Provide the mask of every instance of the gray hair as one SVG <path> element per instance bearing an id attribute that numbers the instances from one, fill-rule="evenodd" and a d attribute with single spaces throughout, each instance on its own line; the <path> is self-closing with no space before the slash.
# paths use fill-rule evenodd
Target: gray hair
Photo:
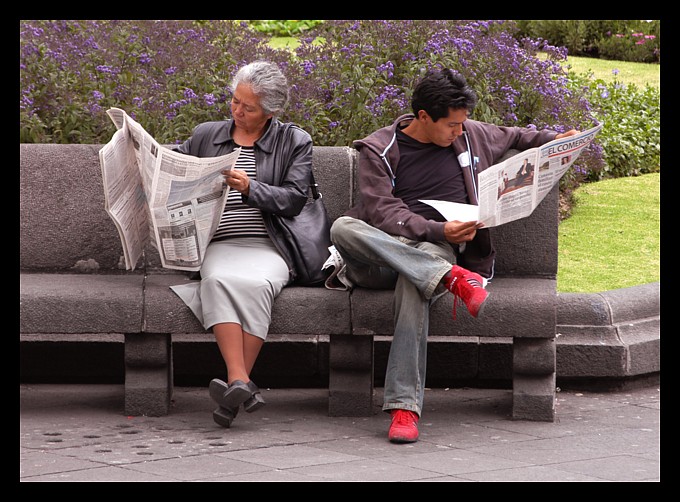
<path id="1" fill-rule="evenodd" d="M 289 92 L 287 80 L 276 64 L 264 61 L 256 61 L 240 68 L 234 77 L 230 88 L 233 93 L 239 84 L 249 85 L 259 98 L 263 111 L 267 114 L 277 115 L 283 111 L 289 99 Z"/>

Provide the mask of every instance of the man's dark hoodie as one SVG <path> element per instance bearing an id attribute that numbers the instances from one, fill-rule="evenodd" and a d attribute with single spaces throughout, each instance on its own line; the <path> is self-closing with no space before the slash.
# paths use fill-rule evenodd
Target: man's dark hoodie
<path id="1" fill-rule="evenodd" d="M 396 130 L 405 128 L 415 117 L 411 113 L 400 117 L 390 126 L 379 129 L 365 138 L 354 142 L 354 146 L 359 152 L 358 175 L 360 198 L 357 204 L 347 211 L 344 215 L 360 219 L 390 234 L 403 236 L 418 241 L 443 241 L 445 223 L 427 219 L 411 211 L 406 203 L 393 195 L 394 181 L 397 177 L 400 156 L 396 136 Z M 524 150 L 542 145 L 554 139 L 558 132 L 546 130 L 540 131 L 527 128 L 498 126 L 468 119 L 463 123 L 464 135 L 456 139 L 451 146 L 460 160 L 468 197 L 471 204 L 478 204 L 477 191 L 478 173 L 495 164 L 511 149 Z M 464 251 L 459 257 L 459 265 L 488 278 L 493 278 L 495 253 L 489 230 L 483 228 L 478 230 L 474 239 L 465 246 Z"/>

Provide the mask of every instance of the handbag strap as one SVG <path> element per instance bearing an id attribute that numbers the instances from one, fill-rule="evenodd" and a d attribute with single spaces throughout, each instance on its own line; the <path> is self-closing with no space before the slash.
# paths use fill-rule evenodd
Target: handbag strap
<path id="1" fill-rule="evenodd" d="M 312 193 L 313 198 L 316 199 L 322 197 L 322 193 L 319 190 L 319 185 L 316 183 L 314 175 L 313 169 L 310 171 L 311 175 L 311 182 L 310 186 Z"/>

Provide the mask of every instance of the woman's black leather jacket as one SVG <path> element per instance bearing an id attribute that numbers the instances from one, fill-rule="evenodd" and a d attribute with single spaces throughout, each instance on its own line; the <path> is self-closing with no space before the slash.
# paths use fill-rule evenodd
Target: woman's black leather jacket
<path id="1" fill-rule="evenodd" d="M 254 150 L 257 174 L 257 181 L 251 180 L 248 196 L 242 195 L 244 204 L 260 209 L 269 235 L 288 265 L 291 281 L 296 277 L 292 259 L 287 249 L 284 238 L 278 230 L 278 226 L 273 222 L 272 215 L 295 216 L 301 211 L 307 201 L 311 177 L 313 144 L 310 135 L 296 124 L 284 123 L 273 117 L 268 123 L 266 131 L 255 143 Z M 231 135 L 234 120 L 230 119 L 225 121 L 208 122 L 200 124 L 195 128 L 191 137 L 182 144 L 177 146 L 174 150 L 197 157 L 214 157 L 228 154 L 238 147 Z"/>

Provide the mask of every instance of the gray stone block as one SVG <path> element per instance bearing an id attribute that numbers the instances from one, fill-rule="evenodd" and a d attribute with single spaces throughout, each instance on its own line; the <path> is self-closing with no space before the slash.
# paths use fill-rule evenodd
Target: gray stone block
<path id="1" fill-rule="evenodd" d="M 534 276 L 550 278 L 555 278 L 557 274 L 558 260 L 558 212 L 559 190 L 556 185 L 546 196 L 529 217 L 521 219 L 490 229 L 497 252 L 495 266 L 496 274 L 500 275 L 523 276 Z"/>
<path id="2" fill-rule="evenodd" d="M 328 335 L 344 335 L 352 332 L 351 322 L 349 293 L 340 291 L 331 290 L 321 287 L 302 287 L 293 286 L 284 289 L 276 300 L 272 313 L 272 323 L 270 327 L 270 334 L 305 334 Z"/>
<path id="3" fill-rule="evenodd" d="M 350 332 L 349 297 L 348 293 L 319 287 L 301 287 L 293 286 L 284 289 L 276 300 L 272 313 L 272 321 L 269 334 L 312 334 L 316 335 L 343 334 Z M 169 287 L 190 282 L 188 274 L 152 274 L 147 277 L 145 291 L 145 332 L 192 333 L 206 332 L 191 311 L 177 295 Z"/>
<path id="4" fill-rule="evenodd" d="M 481 380 L 495 380 L 499 381 L 504 380 L 512 381 L 513 369 L 513 339 L 504 337 L 495 337 L 493 338 L 480 338 L 479 343 L 479 364 L 478 375 Z"/>
<path id="5" fill-rule="evenodd" d="M 443 382 L 459 380 L 471 380 L 479 377 L 480 367 L 480 339 L 474 336 L 460 337 L 451 337 L 429 336 L 427 351 L 427 382 Z"/>
<path id="6" fill-rule="evenodd" d="M 619 324 L 635 321 L 646 318 L 657 317 L 660 315 L 660 282 L 652 283 L 602 292 L 601 294 L 609 306 L 612 314 L 612 323 Z"/>
<path id="7" fill-rule="evenodd" d="M 20 262 L 22 269 L 41 271 L 73 271 L 79 262 L 93 272 L 116 271 L 123 252 L 115 225 L 105 211 L 101 169 L 98 154 L 101 145 L 53 144 L 20 144 L 20 240 L 19 244 Z"/>
<path id="8" fill-rule="evenodd" d="M 175 334 L 190 333 L 202 333 L 206 331 L 183 301 L 171 290 L 170 286 L 183 284 L 190 281 L 188 274 L 182 273 L 173 273 L 171 274 L 151 274 L 146 278 L 145 287 L 144 305 L 145 311 L 145 320 L 144 331 L 148 333 L 171 333 Z"/>
<path id="9" fill-rule="evenodd" d="M 512 418 L 515 420 L 544 421 L 553 422 L 555 417 L 555 402 L 556 384 L 555 373 L 551 375 L 540 376 L 514 375 L 513 382 L 513 401 Z"/>
<path id="10" fill-rule="evenodd" d="M 628 324 L 623 324 L 619 326 L 619 336 L 622 342 L 628 347 L 627 368 L 627 374 L 633 376 L 660 372 L 660 319 L 656 318 L 647 319 Z"/>
<path id="11" fill-rule="evenodd" d="M 515 374 L 532 375 L 543 375 L 555 373 L 556 363 L 556 352 L 555 339 L 514 338 L 513 341 L 513 370 Z"/>
<path id="12" fill-rule="evenodd" d="M 329 416 L 367 416 L 373 413 L 373 338 L 368 336 L 336 335 L 331 337 L 329 355 Z"/>
<path id="13" fill-rule="evenodd" d="M 658 372 L 660 368 L 660 283 L 652 283 L 633 287 L 590 294 L 570 294 L 558 295 L 557 334 L 557 370 L 560 377 L 581 378 L 614 377 L 626 377 Z"/>
<path id="14" fill-rule="evenodd" d="M 561 340 L 557 347 L 557 371 L 559 376 L 564 378 L 585 377 L 591 378 L 608 376 L 613 377 L 623 377 L 626 373 L 626 362 L 627 354 L 625 348 L 618 342 L 603 344 L 593 343 L 587 334 L 585 337 L 570 337 L 569 341 Z M 581 339 L 581 344 L 576 340 Z"/>
<path id="15" fill-rule="evenodd" d="M 127 369 L 134 367 L 144 368 L 167 367 L 172 364 L 172 353 L 171 336 L 167 334 L 133 333 L 125 334 L 125 364 Z"/>
<path id="16" fill-rule="evenodd" d="M 125 338 L 125 414 L 133 416 L 163 416 L 168 414 L 173 392 L 173 376 L 171 336 L 158 334 L 127 334 Z"/>
<path id="17" fill-rule="evenodd" d="M 323 196 L 323 200 L 331 221 L 336 219 L 352 205 L 350 186 L 354 183 L 353 176 L 356 154 L 356 150 L 346 147 L 315 147 L 313 154 L 313 167 L 317 183 Z"/>
<path id="18" fill-rule="evenodd" d="M 551 279 L 498 277 L 488 287 L 490 294 L 481 317 L 476 319 L 469 314 L 463 304 L 456 307 L 456 321 L 452 318 L 454 295 L 445 295 L 432 306 L 430 312 L 430 336 L 530 337 L 551 338 L 555 337 L 555 281 Z M 351 311 L 353 332 L 357 334 L 391 335 L 393 331 L 393 290 L 371 290 L 363 288 L 354 288 L 351 297 Z"/>
<path id="19" fill-rule="evenodd" d="M 125 275 L 114 275 L 22 273 L 20 277 L 20 332 L 36 334 L 43 333 L 121 333 L 142 331 L 143 321 L 143 276 L 135 274 Z"/>
<path id="20" fill-rule="evenodd" d="M 611 325 L 611 315 L 609 307 L 604 297 L 598 294 L 576 293 L 561 293 L 557 295 L 556 305 L 557 311 L 557 317 L 556 321 L 558 326 L 604 326 Z"/>

